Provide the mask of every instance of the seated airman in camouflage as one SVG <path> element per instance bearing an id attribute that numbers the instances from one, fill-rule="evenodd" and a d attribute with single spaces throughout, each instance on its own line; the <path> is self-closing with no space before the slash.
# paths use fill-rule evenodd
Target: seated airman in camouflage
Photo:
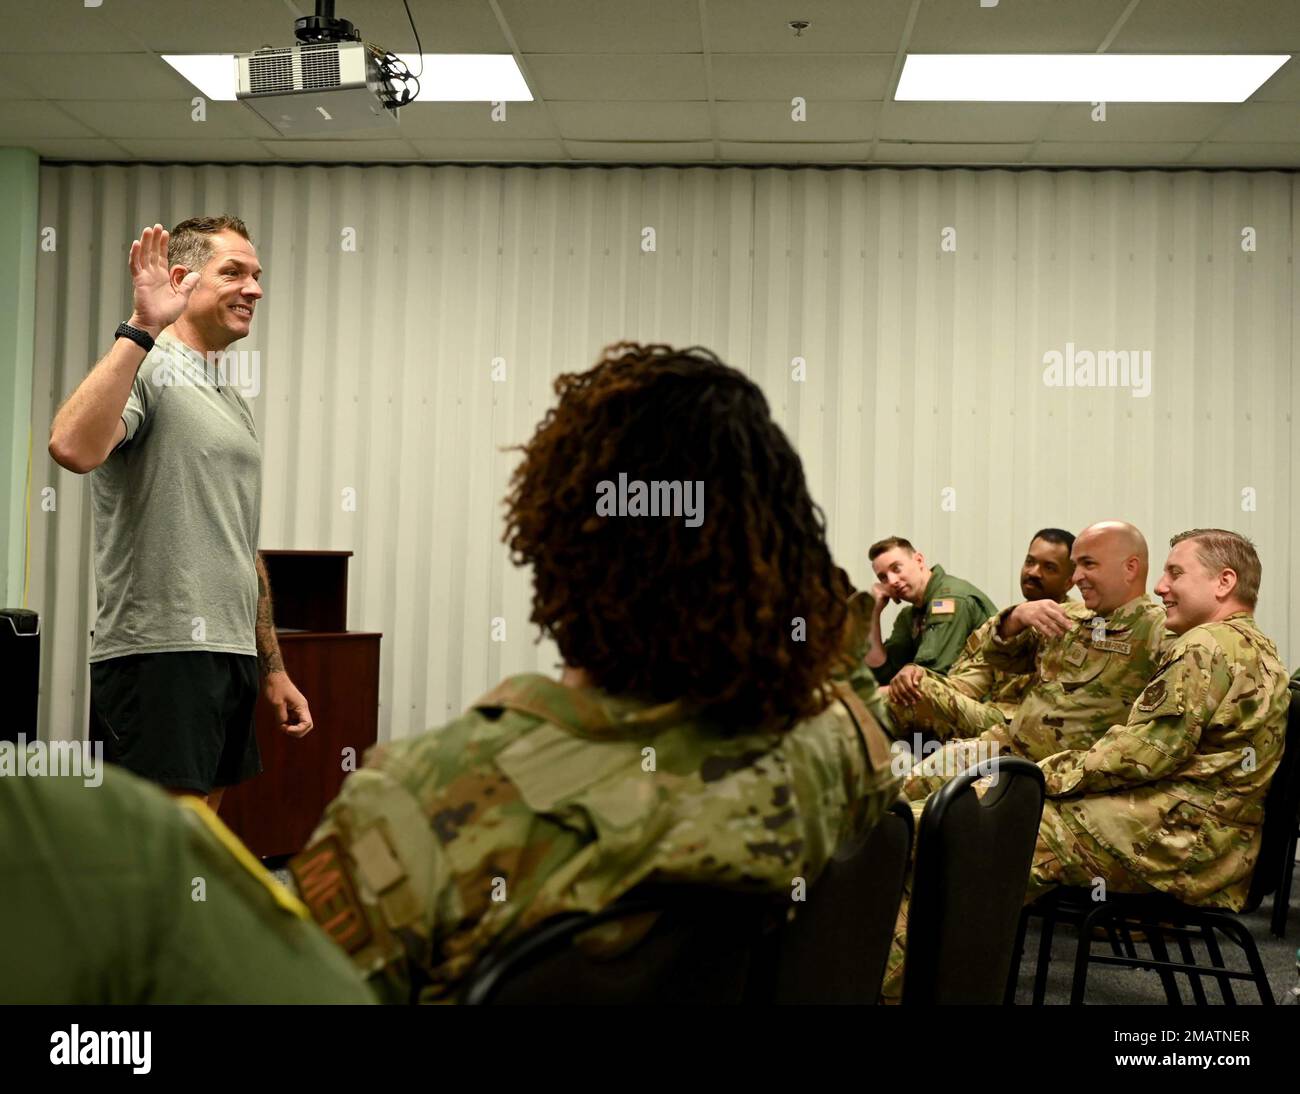
<path id="1" fill-rule="evenodd" d="M 1164 892 L 1188 904 L 1239 910 L 1244 906 L 1261 843 L 1264 798 L 1283 751 L 1289 697 L 1286 672 L 1271 641 L 1258 628 L 1253 617 L 1262 569 L 1253 544 L 1235 532 L 1200 528 L 1175 536 L 1156 594 L 1162 598 L 1174 639 L 1166 649 L 1155 676 L 1135 701 L 1124 723 L 1114 725 L 1089 747 L 1066 750 L 1040 761 L 1048 794 L 1028 884 L 1027 902 L 1060 885 L 1105 887 L 1114 892 Z M 899 917 L 886 987 L 887 997 L 900 992 L 906 905 Z"/>
<path id="2" fill-rule="evenodd" d="M 1010 723 L 1032 679 L 1032 674 L 1006 671 L 989 664 L 983 649 L 999 622 L 996 615 L 970 634 L 961 655 L 945 676 L 915 664 L 903 666 L 884 690 L 893 735 L 904 742 L 924 734 L 941 740 L 975 737 L 989 729 Z M 1047 599 L 1060 603 L 1066 599 L 1072 586 L 1073 565 L 1070 555 L 1075 536 L 1060 528 L 1045 528 L 1036 533 L 1029 544 L 1020 574 L 1020 589 L 1026 601 Z"/>
<path id="3" fill-rule="evenodd" d="M 809 496 L 799 458 L 775 423 L 759 387 L 707 351 L 623 343 L 587 372 L 557 378 L 558 399 L 524 449 L 507 502 L 505 538 L 513 559 L 533 571 L 532 621 L 557 643 L 565 665 L 559 680 L 530 672 L 509 677 L 445 727 L 375 747 L 345 785 L 291 871 L 306 905 L 387 1000 L 432 1002 L 454 998 L 467 973 L 488 952 L 558 913 L 601 910 L 643 882 L 699 884 L 770 893 L 780 902 L 817 876 L 837 846 L 868 831 L 898 794 L 899 779 L 890 772 L 885 735 L 848 685 L 851 588 L 827 549 L 822 513 Z M 633 504 L 639 485 L 692 500 L 694 511 L 653 514 Z M 617 481 L 619 506 L 607 500 Z"/>
<path id="4" fill-rule="evenodd" d="M 1029 600 L 1001 612 L 980 651 L 988 666 L 1008 673 L 1031 673 L 1031 680 L 1010 722 L 991 726 L 975 737 L 951 741 L 914 766 L 903 791 L 918 803 L 951 778 L 990 755 L 1005 752 L 1038 761 L 1065 749 L 1087 748 L 1124 714 L 1153 676 L 1162 650 L 1165 630 L 1165 611 L 1147 596 L 1148 549 L 1140 530 L 1127 522 L 1107 521 L 1091 525 L 1079 534 L 1072 547 L 1073 581 L 1084 598 L 1080 601 Z"/>

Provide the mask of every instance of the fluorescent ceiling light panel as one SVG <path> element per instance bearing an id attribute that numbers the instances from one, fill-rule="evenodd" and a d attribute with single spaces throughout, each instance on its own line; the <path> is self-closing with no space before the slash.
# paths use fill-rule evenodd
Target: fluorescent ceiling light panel
<path id="1" fill-rule="evenodd" d="M 473 102 L 532 101 L 533 97 L 512 54 L 432 54 L 418 55 L 397 53 L 413 73 L 422 71 L 419 77 L 420 91 L 415 101 L 437 102 Z"/>
<path id="2" fill-rule="evenodd" d="M 237 97 L 238 76 L 237 65 L 233 54 L 202 55 L 163 55 L 163 60 L 169 64 L 183 77 L 192 84 L 208 99 L 214 101 L 235 101 Z"/>
<path id="3" fill-rule="evenodd" d="M 1243 102 L 1290 59 L 1288 55 L 967 54 L 907 55 L 894 100 L 900 101 L 1084 102 Z"/>
<path id="4" fill-rule="evenodd" d="M 533 97 L 513 55 L 469 54 L 396 54 L 412 72 L 421 72 L 418 102 L 453 101 L 483 102 L 532 101 Z M 237 67 L 233 54 L 212 55 L 163 55 L 163 59 L 211 101 L 236 101 Z"/>

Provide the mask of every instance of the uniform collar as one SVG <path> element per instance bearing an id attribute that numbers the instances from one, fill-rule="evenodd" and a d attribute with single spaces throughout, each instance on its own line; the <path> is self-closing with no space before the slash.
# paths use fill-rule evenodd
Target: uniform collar
<path id="1" fill-rule="evenodd" d="M 598 688 L 574 688 L 539 674 L 521 674 L 507 678 L 473 704 L 475 709 L 501 707 L 534 715 L 580 736 L 598 739 L 623 739 L 652 734 L 672 724 L 678 724 L 698 714 L 694 707 L 680 700 L 657 704 L 635 699 L 612 696 Z"/>
<path id="2" fill-rule="evenodd" d="M 932 576 L 926 587 L 922 600 L 921 608 L 923 609 L 926 602 L 932 599 L 937 590 L 937 586 L 945 575 L 943 567 L 937 564 L 932 567 Z"/>

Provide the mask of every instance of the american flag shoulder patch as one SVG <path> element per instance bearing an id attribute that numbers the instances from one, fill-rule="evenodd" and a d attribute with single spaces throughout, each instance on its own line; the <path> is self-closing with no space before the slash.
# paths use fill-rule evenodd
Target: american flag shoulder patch
<path id="1" fill-rule="evenodd" d="M 956 601 L 953 599 L 932 599 L 930 606 L 930 615 L 954 614 L 956 610 Z"/>

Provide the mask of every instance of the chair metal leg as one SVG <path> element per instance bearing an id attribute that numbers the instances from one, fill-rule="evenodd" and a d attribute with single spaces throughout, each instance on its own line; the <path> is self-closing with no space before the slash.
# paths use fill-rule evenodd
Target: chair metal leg
<path id="1" fill-rule="evenodd" d="M 1223 958 L 1214 933 L 1214 927 L 1211 923 L 1203 922 L 1200 927 L 1212 964 L 1217 968 L 1226 969 Z M 1221 996 L 1225 1005 L 1237 1005 L 1230 976 L 1217 976 Z"/>
<path id="2" fill-rule="evenodd" d="M 1044 1005 L 1049 967 L 1051 960 L 1054 931 L 1057 915 L 1057 907 L 1049 906 L 1043 909 L 1039 946 L 1036 964 L 1032 998 L 1032 1005 L 1037 1006 Z"/>
<path id="3" fill-rule="evenodd" d="M 1143 920 L 1142 925 L 1147 932 L 1148 940 L 1154 958 L 1158 961 L 1169 962 L 1169 957 L 1162 931 L 1154 916 L 1149 921 Z M 1173 972 L 1165 968 L 1157 968 L 1169 1005 L 1184 1005 Z"/>
<path id="4" fill-rule="evenodd" d="M 1200 973 L 1187 973 L 1190 983 L 1195 1004 L 1199 1006 L 1207 1006 L 1208 1002 Z M 1182 958 L 1185 964 L 1192 965 L 1198 964 L 1187 934 L 1180 930 L 1177 935 L 1178 944 Z"/>
<path id="5" fill-rule="evenodd" d="M 1095 909 L 1085 914 L 1079 926 L 1076 954 L 1070 1001 L 1070 1005 L 1082 1005 L 1085 997 L 1088 966 L 1091 956 L 1092 935 L 1095 924 L 1108 914 L 1108 905 L 1104 902 Z"/>
<path id="6" fill-rule="evenodd" d="M 1004 1005 L 1013 1006 L 1015 1003 L 1028 922 L 1030 915 L 1029 907 L 1024 907 L 1021 912 L 1009 976 L 1004 995 Z"/>
<path id="7" fill-rule="evenodd" d="M 1224 933 L 1241 947 L 1246 957 L 1263 1005 L 1275 1005 L 1276 1001 L 1273 996 L 1271 986 L 1259 955 L 1257 947 L 1252 935 L 1244 925 L 1228 916 L 1220 917 L 1215 916 L 1214 921 Z"/>
<path id="8" fill-rule="evenodd" d="M 1282 876 L 1273 898 L 1273 905 L 1270 924 L 1272 934 L 1280 939 L 1285 937 L 1297 846 L 1297 837 L 1300 828 L 1291 832 L 1284 858 Z"/>
<path id="9" fill-rule="evenodd" d="M 1136 949 L 1130 932 L 1127 924 L 1122 920 L 1118 920 L 1115 925 L 1117 933 L 1122 941 L 1125 955 L 1130 958 L 1136 960 L 1137 958 Z"/>

